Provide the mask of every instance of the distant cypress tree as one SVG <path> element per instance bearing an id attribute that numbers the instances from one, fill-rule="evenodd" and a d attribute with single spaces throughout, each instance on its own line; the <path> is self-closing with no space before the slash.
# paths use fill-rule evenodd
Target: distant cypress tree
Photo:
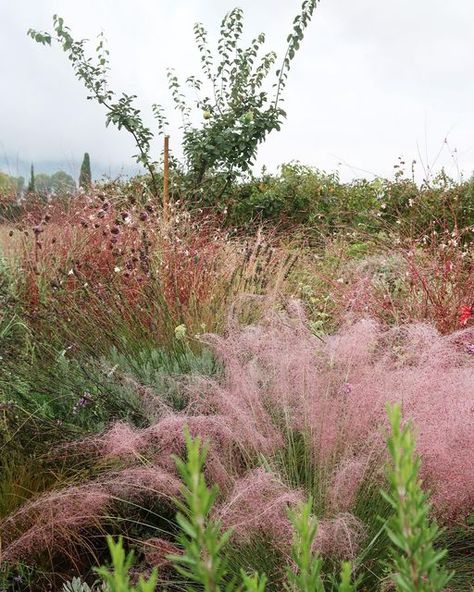
<path id="1" fill-rule="evenodd" d="M 83 160 L 81 166 L 79 180 L 79 187 L 86 189 L 90 188 L 92 179 L 91 175 L 90 158 L 87 152 L 84 155 Z"/>
<path id="2" fill-rule="evenodd" d="M 31 171 L 30 180 L 27 189 L 27 193 L 35 193 L 35 182 L 34 167 L 32 163 L 31 167 Z"/>

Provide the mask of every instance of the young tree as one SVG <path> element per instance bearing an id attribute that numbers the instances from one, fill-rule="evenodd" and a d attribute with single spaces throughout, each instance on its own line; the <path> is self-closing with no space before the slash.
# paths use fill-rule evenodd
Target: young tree
<path id="1" fill-rule="evenodd" d="M 194 26 L 195 39 L 201 59 L 203 78 L 187 77 L 186 85 L 192 92 L 193 99 L 189 101 L 173 70 L 168 73 L 169 85 L 177 110 L 181 111 L 183 118 L 183 148 L 194 185 L 199 187 L 207 172 L 222 172 L 227 184 L 238 175 L 249 170 L 255 161 L 258 147 L 274 129 L 279 131 L 286 114 L 281 105 L 283 100 L 282 93 L 286 85 L 289 70 L 319 0 L 305 0 L 293 22 L 293 28 L 287 38 L 287 49 L 280 66 L 276 69 L 277 54 L 272 51 L 261 54 L 265 41 L 265 34 L 261 33 L 246 47 L 241 44 L 243 29 L 243 10 L 235 8 L 225 16 L 221 23 L 220 34 L 215 55 L 209 48 L 207 30 L 199 23 Z M 199 118 L 201 122 L 197 126 L 194 122 Z"/>
<path id="2" fill-rule="evenodd" d="M 272 130 L 279 130 L 286 115 L 281 107 L 282 97 L 291 63 L 300 47 L 304 34 L 319 0 L 304 0 L 287 39 L 287 48 L 279 68 L 274 69 L 277 57 L 274 51 L 260 54 L 266 37 L 263 33 L 257 36 L 248 47 L 242 46 L 243 12 L 237 8 L 228 13 L 222 21 L 216 56 L 209 49 L 206 29 L 200 24 L 196 24 L 194 30 L 204 74 L 203 81 L 194 75 L 186 79 L 187 87 L 198 97 L 190 103 L 183 92 L 176 76 L 172 70 L 168 72 L 168 82 L 176 109 L 183 115 L 183 146 L 191 185 L 194 189 L 200 186 L 207 173 L 223 173 L 226 185 L 242 172 L 248 171 L 255 160 L 258 146 Z M 89 92 L 89 99 L 95 99 L 107 109 L 106 125 L 112 124 L 131 132 L 138 148 L 137 161 L 148 169 L 154 193 L 159 194 L 156 166 L 150 153 L 154 132 L 144 124 L 140 110 L 133 105 L 137 96 L 123 93 L 118 99 L 108 85 L 109 55 L 102 35 L 98 40 L 95 59 L 86 55 L 86 40 L 75 40 L 61 17 L 54 15 L 53 20 L 54 34 L 29 29 L 28 34 L 37 42 L 47 46 L 56 41 L 67 54 L 77 78 L 81 80 Z M 167 124 L 161 105 L 153 105 L 152 110 L 158 125 L 158 132 L 163 133 Z M 193 107 L 201 116 L 199 125 L 191 115 Z M 273 73 L 273 85 L 270 77 Z"/>
<path id="3" fill-rule="evenodd" d="M 86 189 L 90 188 L 92 180 L 91 172 L 90 159 L 89 154 L 86 152 L 84 155 L 83 160 L 81 166 L 79 180 L 79 187 Z"/>

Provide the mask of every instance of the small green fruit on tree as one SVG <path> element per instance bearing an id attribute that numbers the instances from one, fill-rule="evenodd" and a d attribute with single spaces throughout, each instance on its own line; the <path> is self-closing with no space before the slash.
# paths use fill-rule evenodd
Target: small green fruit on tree
<path id="1" fill-rule="evenodd" d="M 281 106 L 283 90 L 286 84 L 289 69 L 319 0 L 304 0 L 300 11 L 294 19 L 292 30 L 287 38 L 287 49 L 279 68 L 273 69 L 278 56 L 272 51 L 261 54 L 266 35 L 260 33 L 247 48 L 241 45 L 243 26 L 243 11 L 237 7 L 222 19 L 216 57 L 212 54 L 207 41 L 207 33 L 202 24 L 195 24 L 194 31 L 204 75 L 203 81 L 194 75 L 187 78 L 185 85 L 198 96 L 189 103 L 173 70 L 168 71 L 168 83 L 176 109 L 183 115 L 183 149 L 192 189 L 199 188 L 207 173 L 223 173 L 227 184 L 239 174 L 248 171 L 256 157 L 258 145 L 263 142 L 271 131 L 280 129 L 285 113 Z M 125 129 L 132 135 L 138 149 L 136 160 L 148 170 L 154 195 L 159 193 L 156 164 L 151 155 L 151 143 L 155 134 L 143 121 L 141 112 L 135 105 L 136 95 L 121 94 L 118 98 L 108 85 L 109 55 L 103 36 L 99 36 L 94 59 L 86 54 L 86 40 L 75 40 L 63 19 L 55 14 L 53 18 L 54 34 L 30 29 L 27 34 L 37 42 L 47 46 L 56 41 L 68 56 L 75 74 L 89 92 L 88 99 L 96 100 L 107 109 L 106 123 Z M 155 103 L 152 110 L 158 125 L 158 134 L 164 133 L 167 123 L 163 108 Z M 194 107 L 202 114 L 201 125 L 195 125 L 191 116 Z"/>
<path id="2" fill-rule="evenodd" d="M 279 68 L 273 69 L 278 56 L 273 51 L 262 53 L 265 37 L 262 32 L 246 47 L 241 44 L 243 29 L 243 10 L 235 8 L 225 16 L 221 23 L 216 55 L 209 48 L 207 31 L 200 22 L 194 26 L 195 38 L 201 58 L 203 78 L 192 76 L 187 78 L 186 85 L 192 92 L 193 99 L 189 101 L 174 71 L 169 69 L 168 77 L 169 86 L 177 109 L 183 115 L 183 149 L 194 188 L 198 187 L 208 173 L 223 173 L 228 182 L 241 173 L 249 170 L 256 158 L 258 146 L 272 130 L 279 130 L 286 114 L 281 107 L 282 97 L 291 63 L 296 54 L 317 4 L 318 0 L 305 0 L 293 22 L 293 28 L 287 39 L 287 50 Z M 203 113 L 204 124 L 196 125 L 192 116 L 193 108 Z"/>

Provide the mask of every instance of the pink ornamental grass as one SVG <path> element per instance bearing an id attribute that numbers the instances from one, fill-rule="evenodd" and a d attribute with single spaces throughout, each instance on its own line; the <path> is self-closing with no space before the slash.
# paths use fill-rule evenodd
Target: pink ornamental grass
<path id="1" fill-rule="evenodd" d="M 431 493 L 434 512 L 443 523 L 461 520 L 474 511 L 474 389 L 474 357 L 466 349 L 466 343 L 474 343 L 474 327 L 444 336 L 424 323 L 385 329 L 372 319 L 349 324 L 322 341 L 310 334 L 301 304 L 291 301 L 285 310 L 270 311 L 256 324 L 242 327 L 233 316 L 223 336 L 208 335 L 203 338 L 224 367 L 214 379 L 190 379 L 187 385 L 189 404 L 182 413 L 164 412 L 160 397 L 156 392 L 157 420 L 141 430 L 117 422 L 103 434 L 82 443 L 85 450 L 118 464 L 119 469 L 102 473 L 95 481 L 48 494 L 26 504 L 1 523 L 4 558 L 11 561 L 42 549 L 57 550 L 87 526 L 98 523 L 118 497 L 145 503 L 149 498 L 168 502 L 180 492 L 173 455 L 184 455 L 184 427 L 210 444 L 205 474 L 210 483 L 218 483 L 221 490 L 216 513 L 226 527 L 234 526 L 236 539 L 247 542 L 257 532 L 269 537 L 283 552 L 287 552 L 293 535 L 286 511 L 304 498 L 303 487 L 309 483 L 285 483 L 286 471 L 281 459 L 292 462 L 287 447 L 288 433 L 303 434 L 306 448 L 297 452 L 318 476 L 317 515 L 321 522 L 318 544 L 323 554 L 354 556 L 363 537 L 363 527 L 354 515 L 355 498 L 366 482 L 382 478 L 385 458 L 386 402 L 401 401 L 404 419 L 414 423 L 424 485 Z M 153 405 L 153 397 L 149 397 L 146 405 Z"/>
<path id="2" fill-rule="evenodd" d="M 111 497 L 103 487 L 87 484 L 87 485 L 71 487 L 61 491 L 45 494 L 32 502 L 28 503 L 0 523 L 0 530 L 3 544 L 1 557 L 2 561 L 10 563 L 35 556 L 39 553 L 47 552 L 52 556 L 58 549 L 71 547 L 78 536 L 85 529 L 98 525 L 100 517 L 110 505 Z"/>
<path id="3" fill-rule="evenodd" d="M 216 510 L 216 516 L 221 522 L 224 529 L 232 528 L 234 538 L 240 542 L 249 542 L 253 536 L 262 535 L 269 537 L 283 552 L 289 552 L 292 536 L 292 527 L 287 513 L 289 508 L 295 507 L 303 501 L 304 497 L 301 491 L 293 490 L 284 484 L 276 475 L 261 468 L 250 471 L 241 478 L 236 480 L 233 489 L 225 501 Z"/>
<path id="4" fill-rule="evenodd" d="M 469 515 L 474 503 L 474 460 L 472 436 L 474 432 L 474 360 L 465 349 L 465 341 L 474 341 L 471 328 L 443 337 L 432 327 L 422 324 L 409 325 L 387 330 L 374 321 L 364 320 L 342 328 L 338 333 L 322 341 L 309 334 L 301 307 L 291 302 L 285 313 L 270 312 L 258 325 L 241 327 L 231 324 L 225 337 L 205 337 L 226 369 L 213 390 L 219 395 L 211 400 L 223 414 L 229 413 L 237 423 L 238 412 L 248 416 L 254 439 L 271 434 L 278 435 L 282 416 L 292 429 L 303 430 L 310 434 L 315 461 L 330 474 L 348 459 L 360 460 L 369 454 L 376 457 L 384 452 L 385 409 L 387 402 L 401 401 L 405 419 L 413 422 L 422 461 L 422 475 L 426 485 L 432 492 L 432 500 L 436 511 L 443 520 Z M 273 446 L 283 445 L 273 436 Z"/>

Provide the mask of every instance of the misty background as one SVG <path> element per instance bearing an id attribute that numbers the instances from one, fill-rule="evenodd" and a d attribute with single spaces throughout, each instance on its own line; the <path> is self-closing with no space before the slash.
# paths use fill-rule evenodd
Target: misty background
<path id="1" fill-rule="evenodd" d="M 439 170 L 443 165 L 451 176 L 470 175 L 474 169 L 474 40 L 472 33 L 474 10 L 473 0 L 358 0 L 321 0 L 300 51 L 293 63 L 283 104 L 288 116 L 280 133 L 274 131 L 260 150 L 256 171 L 264 164 L 272 171 L 281 163 L 294 160 L 329 171 L 340 170 L 341 178 L 391 176 L 398 157 L 418 161 L 419 176 L 425 174 L 427 167 Z M 237 5 L 245 10 L 245 40 L 263 31 L 267 34 L 266 48 L 276 50 L 281 58 L 292 21 L 300 6 L 300 0 L 81 0 L 0 0 L 0 169 L 12 175 L 28 175 L 31 162 L 37 172 L 51 173 L 61 168 L 77 179 L 83 152 L 90 152 L 94 178 L 138 172 L 134 163 L 135 145 L 126 132 L 105 127 L 105 113 L 101 106 L 85 99 L 87 93 L 75 78 L 66 56 L 58 46 L 42 47 L 26 36 L 28 28 L 51 31 L 54 12 L 62 16 L 76 38 L 86 37 L 93 41 L 101 30 L 106 34 L 111 60 L 110 87 L 117 92 L 136 94 L 146 122 L 153 127 L 151 103 L 162 103 L 170 114 L 173 109 L 166 83 L 166 67 L 174 67 L 181 78 L 200 73 L 192 26 L 197 21 L 203 22 L 210 34 L 211 47 L 216 45 L 219 24 L 225 13 Z M 171 145 L 179 157 L 179 121 L 172 117 Z M 162 145 L 155 143 L 155 153 L 158 157 Z"/>

